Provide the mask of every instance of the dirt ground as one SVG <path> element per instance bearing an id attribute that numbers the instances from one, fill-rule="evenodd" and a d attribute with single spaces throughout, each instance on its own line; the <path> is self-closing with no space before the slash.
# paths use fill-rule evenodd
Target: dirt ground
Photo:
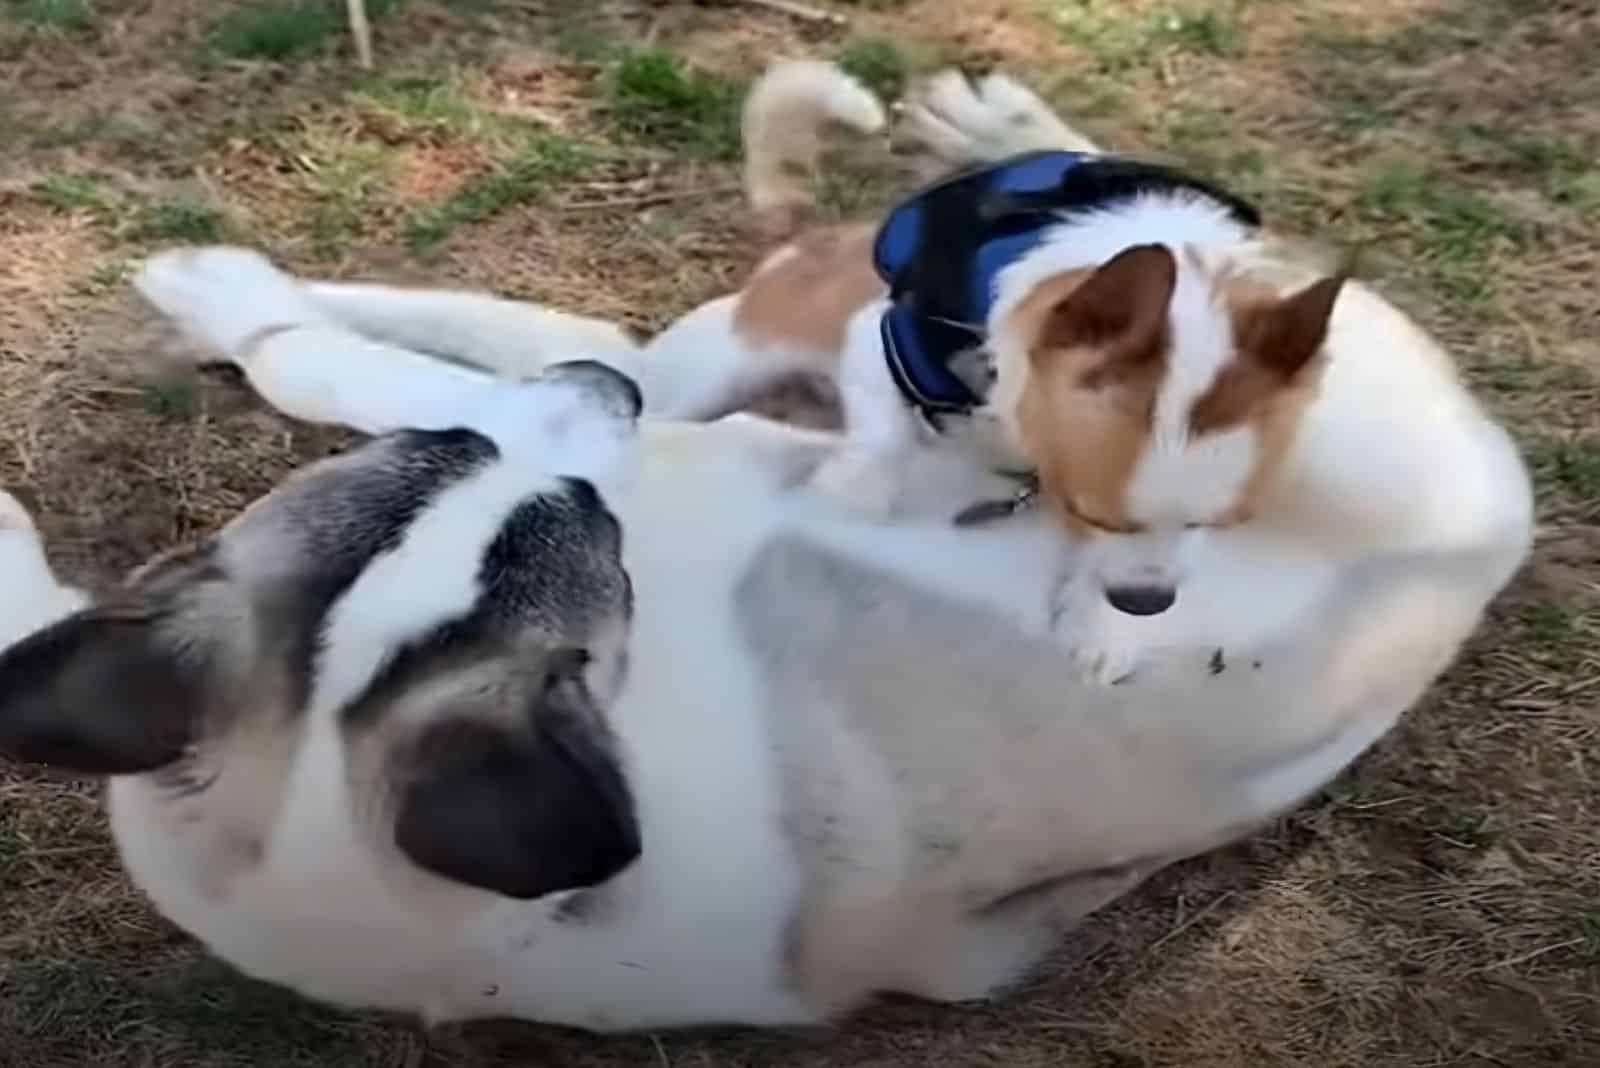
<path id="1" fill-rule="evenodd" d="M 962 1009 L 891 1000 L 831 1034 L 649 1034 L 606 1040 L 524 1025 L 483 1025 L 426 1034 L 408 1021 L 331 1012 L 235 976 L 149 910 L 120 874 L 94 787 L 0 772 L 0 1066 L 898 1066 L 1515 1066 L 1600 1064 L 1600 342 L 1600 8 L 1584 0 L 833 0 L 843 24 L 794 18 L 746 0 L 699 4 L 626 0 L 373 0 L 378 69 L 357 71 L 333 0 L 0 0 L 0 482 L 37 511 L 56 565 L 75 580 L 103 584 L 154 551 L 212 530 L 296 464 L 340 447 L 343 437 L 277 419 L 226 374 L 175 370 L 171 341 L 126 290 L 127 271 L 149 250 L 184 241 L 245 241 L 306 274 L 472 285 L 654 328 L 735 281 L 754 253 L 734 206 L 738 86 L 775 55 L 836 56 L 886 91 L 946 60 L 1019 73 L 1109 144 L 1183 161 L 1258 199 L 1275 225 L 1343 250 L 1451 345 L 1476 386 L 1514 428 L 1539 479 L 1541 524 L 1535 557 L 1458 665 L 1397 731 L 1314 801 L 1247 842 L 1166 872 L 1073 937 L 1057 965 L 1008 1000 Z M 831 211 L 869 211 L 906 178 L 858 148 L 822 191 Z"/>

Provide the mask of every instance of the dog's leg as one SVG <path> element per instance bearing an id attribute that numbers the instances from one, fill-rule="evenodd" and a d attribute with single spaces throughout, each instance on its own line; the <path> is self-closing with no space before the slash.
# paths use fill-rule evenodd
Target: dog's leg
<path id="1" fill-rule="evenodd" d="M 6 593 L 0 600 L 0 650 L 84 607 L 90 601 L 85 593 L 57 581 L 45 557 L 40 537 L 27 510 L 8 493 L 0 489 L 0 586 Z"/>
<path id="2" fill-rule="evenodd" d="M 574 359 L 596 359 L 607 363 L 630 362 L 638 347 L 622 328 L 611 322 L 475 292 L 366 283 L 302 281 L 304 293 L 326 318 L 376 341 L 453 360 L 511 378 L 534 377 L 551 363 Z"/>
<path id="3" fill-rule="evenodd" d="M 710 301 L 677 320 L 643 349 L 632 368 L 622 367 L 640 383 L 647 412 L 669 418 L 707 422 L 746 408 L 762 395 L 791 378 L 809 372 L 828 372 L 828 360 L 824 354 L 766 348 L 757 351 L 749 347 L 734 328 L 733 315 L 740 295 L 734 294 Z"/>
<path id="4" fill-rule="evenodd" d="M 818 469 L 812 481 L 815 488 L 864 518 L 882 522 L 893 515 L 903 483 L 902 466 L 908 452 L 918 445 L 920 430 L 915 417 L 884 365 L 878 324 L 883 308 L 876 302 L 854 316 L 848 328 L 839 377 L 839 390 L 845 411 L 846 435 L 837 452 Z"/>
<path id="5" fill-rule="evenodd" d="M 995 161 L 1017 153 L 1039 150 L 1059 150 L 1100 153 L 1099 146 L 1066 124 L 1037 94 L 998 72 L 973 83 L 960 71 L 948 70 L 932 76 L 909 92 L 896 135 L 927 150 L 947 166 L 958 167 Z"/>
<path id="6" fill-rule="evenodd" d="M 294 280 L 254 252 L 230 247 L 172 251 L 151 258 L 134 280 L 134 285 L 155 306 L 244 372 L 264 399 L 287 415 L 310 422 L 341 425 L 373 434 L 404 427 L 440 428 L 458 424 L 461 412 L 498 384 L 494 377 L 397 347 L 374 342 L 327 320 Z"/>

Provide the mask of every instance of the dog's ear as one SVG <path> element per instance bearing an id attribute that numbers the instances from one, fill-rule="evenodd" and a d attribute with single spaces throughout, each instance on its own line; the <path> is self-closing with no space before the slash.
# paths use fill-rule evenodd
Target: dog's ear
<path id="1" fill-rule="evenodd" d="M 1032 351 L 1035 360 L 1052 353 L 1085 348 L 1098 349 L 1104 356 L 1089 369 L 1083 384 L 1091 386 L 1117 378 L 1120 370 L 1159 360 L 1164 352 L 1167 333 L 1167 316 L 1178 274 L 1174 254 L 1162 245 L 1148 244 L 1130 247 L 1103 264 L 1054 307 L 1042 327 Z"/>
<path id="2" fill-rule="evenodd" d="M 192 740 L 203 709 L 207 660 L 203 649 L 180 649 L 164 631 L 164 615 L 159 609 L 137 602 L 88 608 L 26 638 L 0 653 L 0 754 L 18 761 L 41 764 L 76 774 L 115 775 L 153 771 L 179 760 Z"/>
<path id="3" fill-rule="evenodd" d="M 1321 349 L 1326 337 L 1334 306 L 1347 277 L 1341 274 L 1323 278 L 1280 300 L 1251 308 L 1235 323 L 1236 343 L 1242 355 L 1285 378 L 1291 378 L 1307 366 Z"/>
<path id="4" fill-rule="evenodd" d="M 514 898 L 531 899 L 558 891 L 592 886 L 611 878 L 638 857 L 642 845 L 633 804 L 618 758 L 598 735 L 566 706 L 573 682 L 562 675 L 582 665 L 580 657 L 554 664 L 525 731 L 458 717 L 431 725 L 417 741 L 415 766 L 400 793 L 394 836 L 400 850 L 419 867 L 449 879 Z"/>

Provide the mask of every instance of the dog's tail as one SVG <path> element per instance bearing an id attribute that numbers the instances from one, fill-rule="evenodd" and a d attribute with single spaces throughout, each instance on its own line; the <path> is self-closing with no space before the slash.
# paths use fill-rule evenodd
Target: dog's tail
<path id="1" fill-rule="evenodd" d="M 757 215 L 777 226 L 790 225 L 813 206 L 814 198 L 809 181 L 823 149 L 822 136 L 829 125 L 842 125 L 864 133 L 877 133 L 888 125 L 883 104 L 867 87 L 835 65 L 819 60 L 784 61 L 769 68 L 750 90 L 743 106 L 742 125 L 745 159 L 744 182 L 748 202 Z"/>

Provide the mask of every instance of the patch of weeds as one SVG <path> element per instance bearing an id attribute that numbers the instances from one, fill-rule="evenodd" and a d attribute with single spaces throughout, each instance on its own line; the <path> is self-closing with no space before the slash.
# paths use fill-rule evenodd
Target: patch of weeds
<path id="1" fill-rule="evenodd" d="M 1584 952 L 1595 964 L 1600 964 L 1600 908 L 1589 907 L 1575 917 L 1574 925 L 1579 937 L 1584 940 Z"/>
<path id="2" fill-rule="evenodd" d="M 1051 22 L 1068 42 L 1084 50 L 1104 71 L 1115 72 L 1148 65 L 1166 54 L 1188 53 L 1227 58 L 1243 53 L 1247 39 L 1235 6 L 1161 5 L 1143 12 L 1130 13 L 1124 5 L 1106 0 L 1057 0 L 1047 13 Z"/>
<path id="3" fill-rule="evenodd" d="M 65 33 L 81 33 L 90 29 L 94 20 L 93 8 L 89 0 L 9 0 L 1 10 L 17 21 L 36 28 Z"/>
<path id="4" fill-rule="evenodd" d="M 124 236 L 137 241 L 172 241 L 193 244 L 207 244 L 221 241 L 227 230 L 222 212 L 212 206 L 191 198 L 178 197 L 145 203 L 138 210 L 128 226 Z"/>
<path id="5" fill-rule="evenodd" d="M 140 390 L 141 404 L 148 413 L 162 419 L 178 421 L 191 421 L 200 411 L 199 393 L 191 383 L 146 384 Z"/>
<path id="6" fill-rule="evenodd" d="M 121 287 L 133 276 L 133 264 L 125 260 L 115 260 L 95 266 L 86 279 L 86 286 L 92 292 L 102 292 Z"/>
<path id="7" fill-rule="evenodd" d="M 1499 249 L 1522 247 L 1530 238 L 1530 228 L 1495 202 L 1411 161 L 1390 161 L 1366 172 L 1356 201 L 1359 214 L 1367 223 L 1401 229 L 1416 245 L 1421 263 L 1439 293 L 1462 304 L 1477 304 L 1491 295 L 1493 275 L 1487 263 Z"/>
<path id="8" fill-rule="evenodd" d="M 1590 437 L 1561 438 L 1545 437 L 1532 442 L 1526 450 L 1527 459 L 1536 477 L 1545 484 L 1565 491 L 1578 499 L 1591 502 L 1600 501 L 1600 438 Z"/>
<path id="9" fill-rule="evenodd" d="M 486 174 L 474 178 L 444 200 L 415 212 L 405 222 L 403 232 L 406 243 L 415 252 L 427 251 L 442 242 L 458 227 L 487 219 L 511 207 L 536 200 L 545 195 L 551 185 L 576 174 L 593 159 L 592 151 L 579 143 L 554 135 L 540 135 L 529 142 L 517 156 Z"/>
<path id="10" fill-rule="evenodd" d="M 491 121 L 463 95 L 458 79 L 453 75 L 406 74 L 402 75 L 380 75 L 367 81 L 355 94 L 357 101 L 413 131 L 442 131 L 474 136 L 480 134 Z"/>
<path id="11" fill-rule="evenodd" d="M 911 71 L 911 63 L 906 54 L 894 41 L 883 37 L 871 36 L 858 38 L 847 43 L 840 53 L 837 60 L 841 68 L 859 80 L 885 101 L 895 100 L 903 95 Z"/>
<path id="12" fill-rule="evenodd" d="M 1559 647 L 1569 642 L 1575 631 L 1575 619 L 1566 606 L 1553 601 L 1538 601 L 1527 605 L 1520 611 L 1521 621 L 1527 638 L 1530 642 L 1547 647 Z"/>
<path id="13" fill-rule="evenodd" d="M 337 153 L 319 160 L 316 178 L 320 202 L 311 222 L 311 236 L 316 253 L 324 259 L 337 257 L 348 242 L 363 231 L 373 192 L 381 183 L 390 158 L 387 150 L 381 146 L 357 143 L 343 146 Z"/>
<path id="14" fill-rule="evenodd" d="M 29 187 L 32 194 L 55 211 L 66 213 L 79 212 L 105 212 L 109 207 L 109 199 L 100 179 L 92 175 L 78 174 L 53 174 L 35 182 Z"/>
<path id="15" fill-rule="evenodd" d="M 561 54 L 581 63 L 602 63 L 612 54 L 614 47 L 611 35 L 592 21 L 575 12 L 574 17 L 562 19 L 556 30 L 553 45 Z"/>
<path id="16" fill-rule="evenodd" d="M 1547 195 L 1556 202 L 1571 208 L 1586 217 L 1600 217 L 1600 168 L 1573 175 L 1561 177 L 1552 182 Z"/>
<path id="17" fill-rule="evenodd" d="M 890 164 L 880 163 L 875 167 L 869 163 L 850 164 L 854 161 L 843 161 L 845 165 L 824 167 L 819 178 L 816 191 L 817 203 L 825 218 L 839 220 L 860 218 L 887 209 L 896 194 L 902 191 L 902 175 Z"/>
<path id="18" fill-rule="evenodd" d="M 160 132 L 145 121 L 133 116 L 104 113 L 83 118 L 68 124 L 47 126 L 31 131 L 27 139 L 31 147 L 42 149 L 70 147 L 96 142 L 110 145 L 120 151 L 152 156 L 158 155 L 162 147 Z"/>
<path id="19" fill-rule="evenodd" d="M 1580 367 L 1524 358 L 1512 360 L 1487 360 L 1470 368 L 1474 384 L 1495 392 L 1506 394 L 1542 393 L 1547 394 L 1590 390 L 1596 385 L 1591 376 Z"/>
<path id="20" fill-rule="evenodd" d="M 612 122 L 627 137 L 714 159 L 734 159 L 739 156 L 741 87 L 715 74 L 696 68 L 671 52 L 657 48 L 631 48 L 619 54 L 604 70 L 599 84 Z"/>
<path id="21" fill-rule="evenodd" d="M 1062 76 L 1053 81 L 1041 94 L 1049 102 L 1058 106 L 1067 120 L 1104 118 L 1120 114 L 1125 110 L 1128 89 L 1117 80 L 1100 76 L 1073 73 Z"/>
<path id="22" fill-rule="evenodd" d="M 216 52 L 233 59 L 281 61 L 302 57 L 321 48 L 326 41 L 346 33 L 348 24 L 344 5 L 326 0 L 269 0 L 229 10 L 214 23 L 207 37 L 208 44 Z M 366 0 L 367 13 L 371 20 L 380 19 L 402 6 L 405 0 Z"/>

